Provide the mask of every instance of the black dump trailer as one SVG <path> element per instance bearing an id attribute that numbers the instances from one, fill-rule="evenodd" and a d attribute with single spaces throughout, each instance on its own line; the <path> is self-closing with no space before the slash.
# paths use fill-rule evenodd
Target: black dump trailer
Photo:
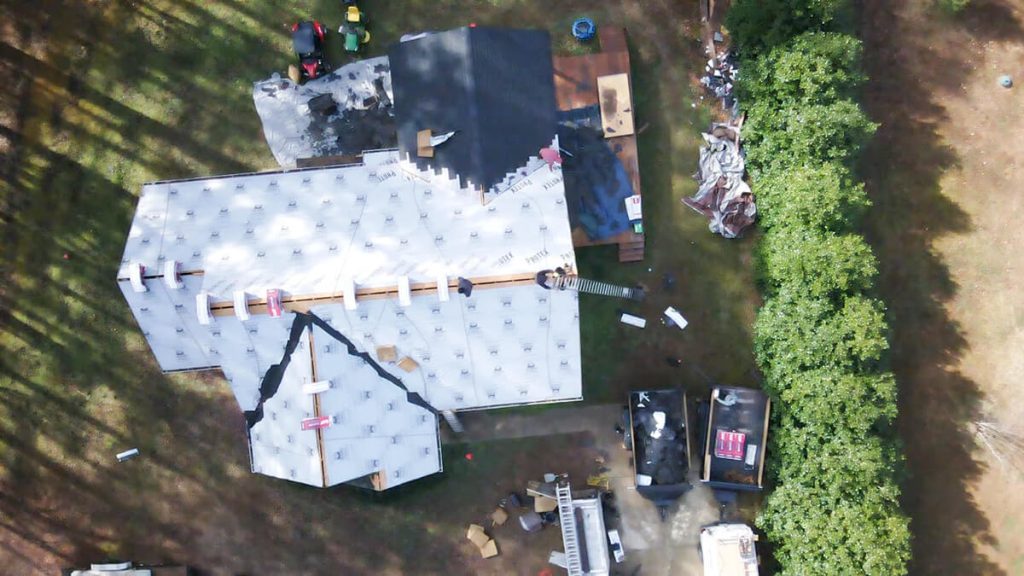
<path id="1" fill-rule="evenodd" d="M 630 393 L 628 407 L 628 424 L 624 427 L 626 447 L 633 451 L 634 473 L 637 492 L 654 503 L 658 507 L 663 519 L 668 507 L 691 487 L 687 479 L 690 468 L 690 431 L 685 391 L 681 389 L 667 389 L 663 390 L 635 391 Z"/>

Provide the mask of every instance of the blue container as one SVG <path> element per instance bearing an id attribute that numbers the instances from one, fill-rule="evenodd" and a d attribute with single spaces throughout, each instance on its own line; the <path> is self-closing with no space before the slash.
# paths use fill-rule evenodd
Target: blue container
<path id="1" fill-rule="evenodd" d="M 587 41 L 593 38 L 596 33 L 596 25 L 593 20 L 588 17 L 582 17 L 574 20 L 572 27 L 572 33 L 575 38 L 581 41 Z"/>

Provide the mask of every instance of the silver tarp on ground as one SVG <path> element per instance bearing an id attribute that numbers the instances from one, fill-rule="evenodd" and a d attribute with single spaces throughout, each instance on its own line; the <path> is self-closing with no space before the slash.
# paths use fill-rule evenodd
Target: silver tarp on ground
<path id="1" fill-rule="evenodd" d="M 320 78 L 298 85 L 276 73 L 268 79 L 254 83 L 253 92 L 254 103 L 262 123 L 266 140 L 277 162 L 284 168 L 294 167 L 299 159 L 342 154 L 357 154 L 364 150 L 394 147 L 394 123 L 391 114 L 392 90 L 389 61 L 386 56 L 350 63 Z"/>
<path id="2" fill-rule="evenodd" d="M 751 189 L 743 180 L 745 162 L 740 149 L 740 136 L 738 127 L 721 124 L 713 125 L 711 132 L 702 134 L 705 144 L 700 151 L 699 166 L 695 177 L 700 183 L 697 193 L 691 198 L 684 198 L 681 202 L 709 218 L 709 230 L 728 238 L 735 238 L 754 222 L 756 215 L 756 207 Z"/>

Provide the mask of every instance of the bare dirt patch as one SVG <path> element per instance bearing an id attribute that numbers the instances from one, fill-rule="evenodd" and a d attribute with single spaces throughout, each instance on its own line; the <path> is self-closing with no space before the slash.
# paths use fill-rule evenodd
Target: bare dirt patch
<path id="1" fill-rule="evenodd" d="M 928 0 L 863 1 L 861 26 L 870 81 L 866 93 L 867 110 L 882 125 L 862 167 L 874 205 L 868 228 L 882 267 L 882 293 L 888 304 L 893 332 L 893 366 L 900 384 L 900 432 L 905 444 L 909 474 L 904 484 L 904 504 L 913 521 L 913 574 L 1024 574 L 1024 542 L 1019 523 L 1024 516 L 1023 478 L 982 449 L 975 434 L 973 423 L 984 419 L 1021 433 L 1022 408 L 1017 396 L 1024 357 L 1024 294 L 1018 289 L 1024 262 L 1024 237 L 1014 230 L 1024 214 L 1024 177 L 1020 159 L 1024 144 L 1024 119 L 1021 115 L 1024 49 L 1024 3 L 1014 0 L 974 0 L 960 17 L 943 17 Z M 1019 86 L 1007 90 L 998 86 L 1000 74 L 1015 74 Z"/>

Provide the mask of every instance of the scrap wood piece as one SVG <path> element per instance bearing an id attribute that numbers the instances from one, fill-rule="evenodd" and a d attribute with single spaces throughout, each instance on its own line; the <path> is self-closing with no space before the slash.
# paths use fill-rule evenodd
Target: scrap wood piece
<path id="1" fill-rule="evenodd" d="M 544 483 L 537 481 L 529 481 L 527 484 L 526 491 L 528 495 L 536 497 L 545 497 L 553 499 L 556 498 L 555 488 L 553 483 Z"/>
<path id="2" fill-rule="evenodd" d="M 554 511 L 558 506 L 557 500 L 544 496 L 537 496 L 534 501 L 534 508 L 535 512 L 541 513 Z"/>
<path id="3" fill-rule="evenodd" d="M 633 326 L 640 328 L 645 328 L 646 324 L 646 319 L 630 314 L 626 313 L 622 313 L 620 317 L 620 321 L 625 324 Z"/>
<path id="4" fill-rule="evenodd" d="M 386 345 L 384 346 L 378 346 L 376 351 L 379 362 L 395 362 L 397 359 L 397 348 L 393 345 Z"/>
<path id="5" fill-rule="evenodd" d="M 434 156 L 433 146 L 431 144 L 431 138 L 432 134 L 431 130 L 428 129 L 424 130 L 417 131 L 417 155 L 420 157 L 430 158 Z"/>
<path id="6" fill-rule="evenodd" d="M 497 545 L 495 540 L 489 539 L 484 546 L 480 547 L 480 551 L 482 558 L 490 558 L 498 555 Z"/>
<path id="7" fill-rule="evenodd" d="M 470 525 L 467 531 L 467 539 L 479 548 L 483 548 L 491 539 L 486 533 L 484 527 L 476 524 L 470 524 Z"/>
<path id="8" fill-rule="evenodd" d="M 397 363 L 398 367 L 405 371 L 410 373 L 417 369 L 419 365 L 416 361 L 411 358 L 407 356 L 402 358 L 403 359 Z"/>
<path id="9" fill-rule="evenodd" d="M 685 329 L 689 322 L 673 307 L 669 306 L 664 312 L 664 315 L 675 325 L 681 330 Z"/>
<path id="10" fill-rule="evenodd" d="M 605 138 L 634 135 L 633 105 L 631 97 L 628 74 L 621 73 L 597 77 L 597 82 L 602 125 Z"/>
<path id="11" fill-rule="evenodd" d="M 493 525 L 499 526 L 505 524 L 509 516 L 506 510 L 499 506 L 491 513 L 490 517 Z"/>

